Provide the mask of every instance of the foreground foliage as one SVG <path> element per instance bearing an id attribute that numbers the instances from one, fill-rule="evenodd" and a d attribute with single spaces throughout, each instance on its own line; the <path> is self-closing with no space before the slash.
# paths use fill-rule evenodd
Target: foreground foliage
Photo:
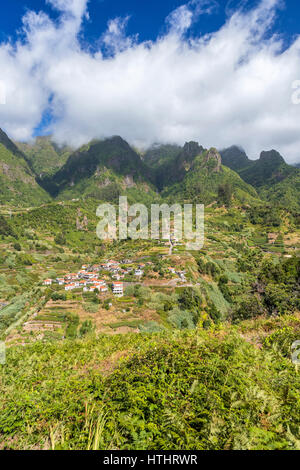
<path id="1" fill-rule="evenodd" d="M 286 350 L 286 346 L 281 350 L 280 345 L 296 337 L 299 332 L 299 321 L 295 316 L 279 337 L 273 334 L 271 319 L 267 320 L 269 329 L 261 350 L 241 336 L 251 332 L 251 324 L 245 323 L 238 327 L 224 327 L 213 330 L 176 331 L 169 333 L 89 337 L 91 339 L 32 345 L 8 349 L 6 366 L 0 366 L 1 393 L 0 440 L 2 448 L 15 449 L 45 448 L 60 449 L 300 449 L 300 397 L 299 375 Z"/>

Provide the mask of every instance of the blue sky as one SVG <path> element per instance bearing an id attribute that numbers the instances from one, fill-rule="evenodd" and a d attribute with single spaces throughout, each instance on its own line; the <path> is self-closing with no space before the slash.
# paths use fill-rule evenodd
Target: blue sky
<path id="1" fill-rule="evenodd" d="M 183 143 L 188 140 L 196 140 L 206 147 L 214 146 L 220 148 L 235 144 L 242 146 L 251 158 L 256 158 L 261 150 L 278 149 L 288 161 L 300 161 L 300 105 L 296 105 L 292 97 L 300 83 L 300 2 L 292 0 L 148 0 L 9 0 L 2 9 L 0 20 L 0 87 L 5 90 L 6 102 L 0 106 L 0 127 L 15 139 L 26 141 L 39 134 L 51 134 L 57 142 L 78 146 L 93 138 L 101 138 L 116 134 L 143 148 L 157 142 Z M 300 102 L 300 92 L 296 100 Z"/>
<path id="2" fill-rule="evenodd" d="M 99 37 L 99 32 L 104 30 L 109 19 L 119 16 L 123 17 L 128 15 L 131 17 L 128 27 L 128 34 L 139 34 L 140 40 L 153 40 L 163 31 L 165 18 L 171 11 L 187 2 L 180 0 L 89 0 L 89 6 L 90 20 L 84 22 L 83 35 L 85 40 L 91 43 Z M 9 37 L 15 38 L 22 25 L 22 18 L 27 9 L 37 11 L 42 10 L 46 12 L 53 18 L 57 18 L 58 14 L 43 0 L 10 0 L 5 2 L 4 13 L 0 17 L 0 40 L 5 40 Z M 196 22 L 193 29 L 205 33 L 217 30 L 224 22 L 228 13 L 244 3 L 246 8 L 252 8 L 259 1 L 252 0 L 244 2 L 240 0 L 218 0 L 218 9 L 214 15 L 209 15 Z M 274 26 L 273 30 L 285 36 L 288 41 L 295 35 L 299 33 L 300 15 L 300 2 L 296 0 L 287 0 Z"/>

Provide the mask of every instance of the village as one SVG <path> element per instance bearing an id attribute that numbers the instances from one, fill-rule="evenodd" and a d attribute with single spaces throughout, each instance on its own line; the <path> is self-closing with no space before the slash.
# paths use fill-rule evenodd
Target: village
<path id="1" fill-rule="evenodd" d="M 152 262 L 138 263 L 133 267 L 131 260 L 123 260 L 123 262 L 119 262 L 114 260 L 107 260 L 99 264 L 89 265 L 82 265 L 81 269 L 76 273 L 69 273 L 62 277 L 58 277 L 55 279 L 46 279 L 42 282 L 44 286 L 50 286 L 54 284 L 59 286 L 63 286 L 65 291 L 71 291 L 75 289 L 81 289 L 85 292 L 97 292 L 101 294 L 107 293 L 109 289 L 108 282 L 111 286 L 112 293 L 116 296 L 122 297 L 124 293 L 124 281 L 125 276 L 132 275 L 138 282 L 144 276 L 146 267 L 151 267 Z M 178 278 L 182 283 L 186 283 L 185 275 L 185 271 L 178 271 L 173 267 L 168 267 L 167 272 L 178 276 Z M 130 266 L 123 267 L 128 264 L 132 265 Z"/>

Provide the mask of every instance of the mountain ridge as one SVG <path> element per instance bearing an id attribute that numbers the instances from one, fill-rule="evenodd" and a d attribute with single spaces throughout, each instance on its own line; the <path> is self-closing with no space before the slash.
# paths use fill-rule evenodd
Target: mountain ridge
<path id="1" fill-rule="evenodd" d="M 2 148 L 2 159 L 0 163 L 2 167 L 2 187 L 2 202 L 22 204 L 17 197 L 10 197 L 9 192 L 14 189 L 7 180 L 30 181 L 32 190 L 29 199 L 25 197 L 24 204 L 45 202 L 54 198 L 60 200 L 85 197 L 92 197 L 100 200 L 115 201 L 121 193 L 130 194 L 131 202 L 163 198 L 178 197 L 183 200 L 193 199 L 207 203 L 217 200 L 220 188 L 226 186 L 238 201 L 251 203 L 261 198 L 267 202 L 290 206 L 296 210 L 300 208 L 299 188 L 300 180 L 300 170 L 286 163 L 283 157 L 276 150 L 262 151 L 258 160 L 250 160 L 245 152 L 240 146 L 234 145 L 219 152 L 213 148 L 207 150 L 196 141 L 186 142 L 182 147 L 170 144 L 154 145 L 144 152 L 135 151 L 121 136 L 115 136 L 101 140 L 94 140 L 74 151 L 67 147 L 58 147 L 50 137 L 37 137 L 33 144 L 15 143 L 0 129 L 0 144 Z M 21 195 L 25 188 L 21 192 L 19 188 L 15 193 Z M 14 159 L 9 166 L 7 158 Z M 18 168 L 13 176 L 12 167 Z"/>

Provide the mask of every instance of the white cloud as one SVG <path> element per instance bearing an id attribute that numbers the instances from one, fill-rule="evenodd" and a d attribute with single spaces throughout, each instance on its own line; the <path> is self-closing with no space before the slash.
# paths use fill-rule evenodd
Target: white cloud
<path id="1" fill-rule="evenodd" d="M 107 30 L 102 36 L 102 41 L 106 49 L 109 53 L 113 55 L 121 52 L 133 46 L 133 44 L 137 41 L 138 37 L 137 36 L 133 37 L 135 38 L 126 36 L 126 28 L 130 18 L 128 15 L 124 18 L 119 17 L 109 21 L 108 25 Z"/>
<path id="2" fill-rule="evenodd" d="M 192 24 L 200 15 L 205 14 L 210 14 L 215 11 L 218 7 L 216 0 L 190 0 L 188 3 L 179 7 L 170 13 L 166 19 L 166 22 L 169 26 L 170 30 L 169 31 L 171 35 L 173 33 L 178 35 L 182 35 L 190 28 Z"/>
<path id="3" fill-rule="evenodd" d="M 205 146 L 225 147 L 234 144 L 241 144 L 253 159 L 264 149 L 276 148 L 291 162 L 300 160 L 300 107 L 292 104 L 293 82 L 300 78 L 299 63 L 300 39 L 296 38 L 289 48 L 284 50 L 279 36 L 269 34 L 280 0 L 263 0 L 257 8 L 247 12 L 235 11 L 221 29 L 209 35 L 199 35 L 190 41 L 185 34 L 197 16 L 214 11 L 216 2 L 193 0 L 171 13 L 167 19 L 168 31 L 153 42 L 138 42 L 138 38 L 126 36 L 127 19 L 118 18 L 109 22 L 107 31 L 99 35 L 101 40 L 98 52 L 93 54 L 81 47 L 78 38 L 82 20 L 87 14 L 87 0 L 48 0 L 52 5 L 61 11 L 60 20 L 55 23 L 42 13 L 28 13 L 24 19 L 25 42 L 14 44 L 0 44 L 0 79 L 6 83 L 6 105 L 0 106 L 0 126 L 16 139 L 29 139 L 48 105 L 50 96 L 52 111 L 56 118 L 51 130 L 58 141 L 79 145 L 93 138 L 118 134 L 132 143 L 145 146 L 157 141 L 181 143 L 193 139 Z M 107 58 L 102 52 L 107 50 L 111 53 Z"/>
<path id="4" fill-rule="evenodd" d="M 46 0 L 46 2 L 53 6 L 56 9 L 66 14 L 70 14 L 75 18 L 81 20 L 82 17 L 87 15 L 87 4 L 89 0 Z"/>

